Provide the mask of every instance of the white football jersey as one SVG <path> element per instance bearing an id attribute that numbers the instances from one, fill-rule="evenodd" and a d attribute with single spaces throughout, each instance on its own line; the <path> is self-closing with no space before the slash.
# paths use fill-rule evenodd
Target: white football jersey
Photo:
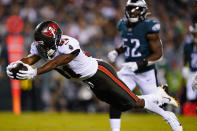
<path id="1" fill-rule="evenodd" d="M 96 73 L 98 67 L 98 63 L 96 59 L 91 57 L 86 56 L 81 49 L 79 44 L 78 40 L 75 39 L 66 35 L 62 35 L 61 40 L 61 41 L 58 47 L 55 55 L 53 58 L 61 54 L 69 54 L 77 49 L 80 49 L 80 52 L 72 61 L 65 65 L 57 67 L 59 69 L 69 76 L 71 80 L 77 81 L 82 80 L 84 80 L 92 76 Z M 35 55 L 39 55 L 37 48 L 36 49 L 37 42 L 33 42 L 31 46 L 30 54 Z"/>

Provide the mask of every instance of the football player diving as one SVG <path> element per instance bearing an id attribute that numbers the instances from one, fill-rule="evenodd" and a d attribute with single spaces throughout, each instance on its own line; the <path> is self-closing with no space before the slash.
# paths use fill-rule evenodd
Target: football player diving
<path id="1" fill-rule="evenodd" d="M 137 84 L 143 94 L 146 95 L 151 94 L 158 89 L 158 85 L 156 73 L 155 63 L 161 60 L 163 53 L 162 44 L 159 37 L 160 25 L 158 22 L 146 18 L 147 14 L 147 3 L 143 0 L 128 0 L 126 4 L 125 10 L 125 14 L 126 18 L 121 19 L 117 24 L 117 29 L 118 29 L 123 40 L 122 46 L 113 50 L 108 53 L 108 57 L 111 63 L 114 63 L 116 59 L 120 54 L 124 53 L 125 63 L 123 63 L 121 69 L 117 73 L 118 77 L 126 84 L 132 92 L 136 87 Z M 171 127 L 173 131 L 182 131 L 182 127 L 180 123 L 173 112 L 163 110 L 163 109 L 157 106 L 155 109 L 155 112 L 163 117 L 163 118 Z M 117 110 L 111 104 L 110 109 L 110 122 L 112 131 L 120 131 L 120 125 L 121 121 L 120 119 L 121 115 L 121 111 Z"/>
<path id="2" fill-rule="evenodd" d="M 79 41 L 75 39 L 66 35 L 62 35 L 62 31 L 57 23 L 53 21 L 44 21 L 39 24 L 36 28 L 34 33 L 34 37 L 35 41 L 31 45 L 30 54 L 18 61 L 11 63 L 7 66 L 7 74 L 10 78 L 15 79 L 23 80 L 27 79 L 31 79 L 38 75 L 54 70 L 58 71 L 61 74 L 67 78 L 74 81 L 81 81 L 88 84 L 90 88 L 99 99 L 111 105 L 118 110 L 123 111 L 129 110 L 134 107 L 139 108 L 144 108 L 153 112 L 155 112 L 155 109 L 164 103 L 167 103 L 178 107 L 178 103 L 161 88 L 149 95 L 145 95 L 137 96 L 131 92 L 131 91 L 118 77 L 115 71 L 111 65 L 101 60 L 96 59 L 85 55 L 80 47 Z M 19 70 L 15 77 L 11 70 L 15 68 L 19 62 L 23 64 L 28 70 Z M 46 63 L 38 68 L 30 67 L 41 59 L 45 59 Z"/>

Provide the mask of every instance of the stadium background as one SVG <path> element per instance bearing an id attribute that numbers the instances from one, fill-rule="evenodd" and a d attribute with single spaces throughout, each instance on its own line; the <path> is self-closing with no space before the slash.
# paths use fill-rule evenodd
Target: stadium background
<path id="1" fill-rule="evenodd" d="M 5 111 L 12 111 L 12 99 L 9 79 L 6 75 L 6 67 L 8 63 L 8 58 L 6 42 L 6 38 L 10 33 L 6 27 L 6 22 L 11 16 L 16 15 L 22 19 L 25 28 L 19 33 L 12 33 L 15 35 L 21 34 L 24 38 L 24 45 L 23 56 L 26 56 L 29 52 L 30 46 L 33 39 L 33 31 L 36 25 L 42 21 L 50 19 L 57 21 L 60 26 L 62 27 L 64 34 L 77 38 L 80 42 L 82 49 L 89 52 L 94 57 L 106 59 L 107 53 L 115 47 L 118 47 L 121 43 L 121 39 L 119 33 L 116 29 L 116 24 L 118 20 L 124 16 L 124 9 L 126 0 L 0 0 L 0 81 L 0 110 Z M 168 92 L 179 100 L 182 105 L 185 102 L 185 80 L 183 80 L 181 72 L 182 70 L 183 49 L 182 48 L 185 41 L 191 41 L 188 32 L 188 28 L 196 18 L 195 14 L 197 11 L 195 0 L 146 0 L 149 10 L 151 13 L 150 18 L 157 20 L 161 23 L 161 30 L 160 34 L 164 48 L 164 59 L 158 64 L 158 77 L 160 84 L 168 83 L 169 87 Z M 74 83 L 65 79 L 56 73 L 55 72 L 51 72 L 37 77 L 31 81 L 23 81 L 21 84 L 21 102 L 23 111 L 35 111 L 58 112 L 108 112 L 108 105 L 97 100 L 89 91 L 83 83 Z M 171 107 L 167 107 L 180 115 L 182 112 L 182 106 L 180 108 L 174 111 Z M 14 25 L 16 28 L 22 25 L 19 23 Z M 137 89 L 135 92 L 140 93 Z M 118 61 L 122 61 L 121 57 Z"/>

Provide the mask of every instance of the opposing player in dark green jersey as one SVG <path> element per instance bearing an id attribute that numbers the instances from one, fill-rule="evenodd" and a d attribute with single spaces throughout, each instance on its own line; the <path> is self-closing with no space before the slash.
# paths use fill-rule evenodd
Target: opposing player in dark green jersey
<path id="1" fill-rule="evenodd" d="M 143 94 L 150 94 L 158 89 L 157 86 L 158 86 L 155 67 L 155 63 L 161 59 L 163 51 L 162 50 L 162 45 L 159 37 L 160 25 L 159 23 L 153 20 L 146 19 L 147 11 L 147 6 L 145 0 L 128 0 L 126 4 L 125 11 L 126 18 L 121 19 L 118 23 L 117 27 L 124 42 L 121 47 L 116 49 L 109 52 L 108 57 L 111 62 L 115 62 L 116 59 L 119 54 L 124 53 L 125 61 L 121 69 L 118 73 L 118 77 L 125 82 L 126 85 L 133 91 L 137 84 L 140 88 Z M 182 127 L 173 112 L 165 111 L 159 107 L 154 109 L 155 111 L 165 119 L 170 125 L 173 131 L 182 131 Z M 117 110 L 110 106 L 110 119 L 111 127 L 112 131 L 120 131 L 120 120 L 121 112 Z"/>
<path id="2" fill-rule="evenodd" d="M 184 61 L 183 75 L 185 74 L 184 71 L 185 72 L 184 70 L 187 70 L 187 64 L 189 64 L 190 73 L 189 74 L 186 89 L 186 96 L 188 101 L 197 100 L 197 90 L 193 90 L 194 89 L 197 88 L 197 76 L 195 79 L 195 77 L 197 70 L 197 22 L 194 26 L 190 26 L 190 30 L 189 28 L 191 35 L 191 42 L 187 43 L 184 44 Z M 192 90 L 192 85 L 193 87 L 193 89 Z M 193 81 L 193 85 L 192 84 Z M 195 83 L 196 81 L 196 85 Z"/>
<path id="3" fill-rule="evenodd" d="M 160 25 L 158 22 L 151 20 L 147 20 L 147 19 L 142 21 L 137 24 L 131 25 L 129 27 L 129 21 L 125 19 L 123 19 L 118 22 L 117 26 L 118 30 L 119 30 L 124 42 L 123 46 L 121 48 L 117 49 L 117 53 L 125 53 L 125 61 L 128 62 L 137 62 L 137 63 L 136 67 L 139 69 L 133 70 L 137 73 L 141 73 L 155 68 L 155 66 L 153 62 L 154 61 L 158 60 L 162 55 L 162 46 L 160 42 L 159 35 Z M 153 61 L 150 65 L 149 61 Z"/>

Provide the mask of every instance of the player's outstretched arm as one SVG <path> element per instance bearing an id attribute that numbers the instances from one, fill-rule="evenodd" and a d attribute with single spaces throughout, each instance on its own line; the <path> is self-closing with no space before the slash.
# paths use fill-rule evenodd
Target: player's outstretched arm
<path id="1" fill-rule="evenodd" d="M 35 64 L 37 62 L 41 59 L 41 57 L 37 55 L 30 55 L 32 54 L 28 55 L 28 56 L 21 59 L 20 61 L 21 61 L 26 64 L 31 65 Z"/>
<path id="2" fill-rule="evenodd" d="M 26 71 L 20 70 L 18 74 L 17 72 L 17 78 L 20 79 L 30 79 L 36 76 L 37 75 L 39 75 L 50 71 L 54 69 L 59 66 L 67 64 L 71 61 L 79 54 L 80 50 L 78 49 L 69 54 L 63 54 L 59 55 L 42 66 L 38 68 L 34 69 L 30 66 L 26 64 L 24 65 L 26 66 L 28 70 Z"/>
<path id="3" fill-rule="evenodd" d="M 30 65 L 32 65 L 39 61 L 41 58 L 40 56 L 36 55 L 28 55 L 28 56 L 23 58 L 20 60 L 13 62 L 8 65 L 6 70 L 7 74 L 10 78 L 14 78 L 13 73 L 14 72 L 11 72 L 12 69 L 17 67 L 17 64 L 21 63 L 24 64 L 24 63 Z"/>
<path id="4" fill-rule="evenodd" d="M 59 55 L 53 59 L 51 60 L 41 67 L 37 69 L 37 75 L 39 75 L 50 71 L 54 69 L 59 66 L 67 64 L 75 58 L 78 54 L 79 53 L 74 53 L 76 52 L 69 54 L 63 54 Z"/>

